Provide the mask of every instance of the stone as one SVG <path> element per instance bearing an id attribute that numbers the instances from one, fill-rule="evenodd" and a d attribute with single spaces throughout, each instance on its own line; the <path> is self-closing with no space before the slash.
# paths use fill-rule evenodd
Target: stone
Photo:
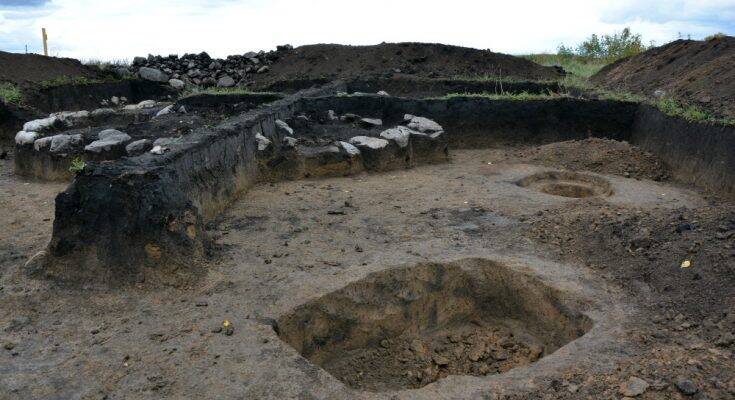
<path id="1" fill-rule="evenodd" d="M 277 131 L 279 135 L 288 136 L 293 136 L 294 132 L 292 128 L 285 122 L 279 119 L 275 120 L 276 130 Z"/>
<path id="2" fill-rule="evenodd" d="M 347 114 L 342 115 L 339 119 L 344 122 L 353 122 L 361 119 L 362 118 L 358 115 L 350 113 L 345 113 Z"/>
<path id="3" fill-rule="evenodd" d="M 130 136 L 123 132 L 113 129 L 108 129 L 101 131 L 98 135 L 98 139 L 83 148 L 87 152 L 98 154 L 112 151 L 121 146 L 132 139 Z"/>
<path id="4" fill-rule="evenodd" d="M 175 89 L 180 90 L 184 88 L 185 86 L 185 82 L 179 79 L 170 79 L 168 82 L 170 86 L 174 88 Z"/>
<path id="5" fill-rule="evenodd" d="M 4 329 L 4 331 L 9 332 L 17 332 L 28 325 L 30 325 L 31 321 L 29 317 L 24 315 L 20 315 L 13 318 L 9 323 Z"/>
<path id="6" fill-rule="evenodd" d="M 139 76 L 143 79 L 156 82 L 168 82 L 169 78 L 167 74 L 162 71 L 158 69 L 146 67 L 141 67 L 138 71 Z"/>
<path id="7" fill-rule="evenodd" d="M 343 141 L 339 141 L 338 143 L 341 148 L 350 156 L 352 157 L 360 155 L 361 153 L 359 149 L 353 145 L 349 143 Z"/>
<path id="8" fill-rule="evenodd" d="M 164 148 L 163 147 L 159 145 L 155 145 L 150 151 L 151 154 L 160 155 L 164 154 L 168 149 Z"/>
<path id="9" fill-rule="evenodd" d="M 170 105 L 165 107 L 156 113 L 155 117 L 158 117 L 169 114 L 175 111 L 173 109 L 174 105 Z"/>
<path id="10" fill-rule="evenodd" d="M 264 136 L 260 133 L 257 133 L 255 137 L 257 145 L 258 151 L 264 151 L 272 144 L 271 140 Z"/>
<path id="11" fill-rule="evenodd" d="M 328 119 L 332 121 L 338 120 L 339 118 L 335 112 L 334 110 L 328 110 L 327 115 Z"/>
<path id="12" fill-rule="evenodd" d="M 23 131 L 30 132 L 41 132 L 49 129 L 53 127 L 58 123 L 58 119 L 55 116 L 51 116 L 46 118 L 33 120 L 26 122 L 23 126 Z"/>
<path id="13" fill-rule="evenodd" d="M 145 65 L 145 64 L 147 61 L 148 60 L 144 57 L 136 56 L 138 57 L 134 57 L 133 61 L 133 65 L 137 65 L 135 66 L 141 65 Z"/>
<path id="14" fill-rule="evenodd" d="M 15 138 L 15 143 L 19 145 L 26 145 L 33 144 L 36 139 L 37 139 L 38 135 L 36 132 L 19 131 L 16 135 Z"/>
<path id="15" fill-rule="evenodd" d="M 142 109 L 151 108 L 155 106 L 156 105 L 156 101 L 154 100 L 144 100 L 140 102 L 139 102 L 136 107 L 138 109 Z"/>
<path id="16" fill-rule="evenodd" d="M 435 353 L 432 357 L 433 360 L 436 365 L 441 366 L 445 366 L 449 364 L 449 359 L 443 356 L 436 354 Z"/>
<path id="17" fill-rule="evenodd" d="M 112 96 L 110 100 L 110 104 L 111 103 L 116 106 L 118 106 L 120 104 L 120 100 L 119 97 L 115 96 Z"/>
<path id="18" fill-rule="evenodd" d="M 410 137 L 411 134 L 416 132 L 406 127 L 400 126 L 388 129 L 380 133 L 380 137 L 389 140 L 393 140 L 397 143 L 399 147 L 403 148 L 408 146 Z"/>
<path id="19" fill-rule="evenodd" d="M 84 110 L 80 111 L 76 111 L 72 112 L 70 111 L 66 111 L 55 113 L 50 115 L 50 117 L 56 117 L 60 121 L 64 123 L 67 127 L 71 127 L 86 119 L 90 117 L 90 112 Z"/>
<path id="20" fill-rule="evenodd" d="M 413 116 L 408 123 L 408 128 L 424 133 L 443 132 L 443 127 L 434 121 L 427 118 Z"/>
<path id="21" fill-rule="evenodd" d="M 382 91 L 378 91 L 377 94 L 381 96 L 390 96 L 386 91 L 380 90 Z"/>
<path id="22" fill-rule="evenodd" d="M 679 391 L 683 394 L 687 396 L 691 396 L 697 393 L 699 390 L 696 386 L 691 380 L 685 379 L 679 379 L 675 381 L 675 385 Z"/>
<path id="23" fill-rule="evenodd" d="M 146 152 L 152 147 L 152 143 L 150 139 L 140 139 L 142 140 L 137 140 L 130 143 L 125 147 L 126 153 L 131 156 L 138 155 Z"/>
<path id="24" fill-rule="evenodd" d="M 620 394 L 627 397 L 636 397 L 644 393 L 648 389 L 649 385 L 646 381 L 640 378 L 632 376 L 626 381 L 621 383 L 619 389 Z"/>
<path id="25" fill-rule="evenodd" d="M 139 109 L 138 105 L 127 105 L 123 107 L 123 110 L 129 111 L 133 110 L 137 110 Z"/>
<path id="26" fill-rule="evenodd" d="M 282 140 L 282 144 L 286 147 L 290 148 L 294 148 L 298 142 L 298 139 L 290 136 L 285 136 Z"/>
<path id="27" fill-rule="evenodd" d="M 224 88 L 229 88 L 235 86 L 235 81 L 232 77 L 228 76 L 222 76 L 217 82 L 217 87 Z"/>
<path id="28" fill-rule="evenodd" d="M 258 74 L 265 73 L 269 71 L 271 69 L 267 66 L 261 66 L 257 71 Z"/>
<path id="29" fill-rule="evenodd" d="M 382 121 L 381 119 L 373 118 L 363 118 L 358 121 L 360 126 L 367 128 L 371 128 L 375 127 L 382 126 Z"/>
<path id="30" fill-rule="evenodd" d="M 34 148 L 36 151 L 40 151 L 44 150 L 49 147 L 53 138 L 51 135 L 50 137 L 46 137 L 38 139 L 34 142 Z"/>
<path id="31" fill-rule="evenodd" d="M 111 115 L 115 113 L 115 112 L 116 111 L 111 108 L 100 108 L 94 110 L 90 112 L 90 117 L 94 118 Z"/>
<path id="32" fill-rule="evenodd" d="M 69 135 L 63 134 L 53 136 L 51 142 L 49 151 L 52 153 L 66 153 L 71 151 L 78 145 L 82 143 L 83 139 L 81 134 Z"/>
<path id="33" fill-rule="evenodd" d="M 349 140 L 349 144 L 351 144 L 359 148 L 363 147 L 375 150 L 381 149 L 387 147 L 389 143 L 387 140 L 379 138 L 364 136 L 355 136 Z"/>

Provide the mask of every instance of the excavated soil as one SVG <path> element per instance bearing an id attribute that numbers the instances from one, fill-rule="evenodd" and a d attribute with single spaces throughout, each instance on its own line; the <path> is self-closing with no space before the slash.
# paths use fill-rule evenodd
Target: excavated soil
<path id="1" fill-rule="evenodd" d="M 728 36 L 705 41 L 679 40 L 652 49 L 635 56 L 620 60 L 604 68 L 591 78 L 593 82 L 609 89 L 626 91 L 652 97 L 656 90 L 663 90 L 667 94 L 687 104 L 699 105 L 721 116 L 735 118 L 735 42 L 735 37 Z"/>
<path id="2" fill-rule="evenodd" d="M 67 398 L 100 399 L 220 398 L 225 399 L 604 399 L 625 397 L 631 378 L 646 381 L 640 399 L 726 399 L 735 397 L 735 280 L 735 206 L 678 185 L 581 169 L 577 173 L 601 173 L 615 191 L 607 198 L 572 198 L 548 195 L 517 186 L 519 179 L 570 165 L 584 165 L 582 153 L 561 152 L 557 165 L 527 162 L 526 155 L 539 152 L 539 147 L 452 151 L 452 162 L 378 174 L 258 185 L 207 228 L 217 244 L 199 282 L 174 288 L 144 278 L 129 288 L 61 288 L 48 281 L 28 278 L 22 263 L 48 241 L 51 229 L 53 196 L 66 185 L 26 182 L 11 174 L 12 160 L 0 160 L 0 203 L 4 209 L 0 219 L 0 344 L 0 398 L 24 399 Z M 345 378 L 341 381 L 330 365 L 314 363 L 283 338 L 282 319 L 330 297 L 387 272 L 419 265 L 450 264 L 469 259 L 487 260 L 540 280 L 568 310 L 577 310 L 592 320 L 590 329 L 531 363 L 530 342 L 500 315 L 427 330 L 394 335 L 362 348 L 354 360 L 392 365 L 411 352 L 404 371 L 437 380 L 412 390 L 370 390 L 369 379 L 349 381 L 361 372 L 350 358 L 339 364 Z M 386 374 L 396 368 L 375 368 L 381 383 L 396 377 L 392 387 L 413 388 L 418 379 Z M 463 349 L 483 342 L 487 346 L 480 363 L 459 355 L 458 342 Z M 383 287 L 385 295 L 411 296 L 404 283 Z M 429 362 L 419 362 L 410 345 L 419 338 L 414 348 L 431 354 L 431 373 L 424 374 Z M 644 158 L 629 161 L 636 170 L 647 170 Z M 451 374 L 441 374 L 442 364 Z"/>
<path id="3" fill-rule="evenodd" d="M 9 82 L 24 87 L 38 84 L 42 82 L 64 77 L 74 77 L 97 78 L 101 77 L 99 71 L 83 65 L 76 59 L 51 57 L 47 57 L 35 54 L 23 54 L 9 53 L 0 51 L 0 82 Z"/>
<path id="4" fill-rule="evenodd" d="M 264 87 L 279 81 L 319 79 L 356 78 L 410 75 L 418 77 L 449 78 L 460 76 L 499 76 L 535 80 L 553 80 L 563 76 L 563 72 L 556 68 L 541 66 L 525 59 L 509 55 L 483 50 L 439 44 L 419 43 L 383 43 L 373 46 L 353 46 L 330 44 L 321 44 L 302 46 L 287 52 L 272 65 L 269 73 L 254 75 L 255 86 Z"/>

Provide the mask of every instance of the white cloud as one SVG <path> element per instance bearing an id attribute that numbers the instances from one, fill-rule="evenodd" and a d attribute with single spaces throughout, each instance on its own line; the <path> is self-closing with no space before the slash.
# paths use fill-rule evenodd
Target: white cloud
<path id="1" fill-rule="evenodd" d="M 559 43 L 575 44 L 592 33 L 608 33 L 629 26 L 647 39 L 662 43 L 676 38 L 678 32 L 700 37 L 718 30 L 733 34 L 733 23 L 723 18 L 735 11 L 735 0 L 676 1 L 678 7 L 666 7 L 664 2 L 627 0 L 612 2 L 574 0 L 552 2 L 522 0 L 508 1 L 428 0 L 387 1 L 321 0 L 213 0 L 205 1 L 139 0 L 125 1 L 55 0 L 43 6 L 49 13 L 14 22 L 8 20 L 0 2 L 0 47 L 23 40 L 40 42 L 40 27 L 48 28 L 51 54 L 96 59 L 131 58 L 136 55 L 178 53 L 207 51 L 214 56 L 243 53 L 250 50 L 271 49 L 278 44 L 289 43 L 296 45 L 315 43 L 374 44 L 384 41 L 406 41 L 439 42 L 511 53 L 554 51 Z"/>

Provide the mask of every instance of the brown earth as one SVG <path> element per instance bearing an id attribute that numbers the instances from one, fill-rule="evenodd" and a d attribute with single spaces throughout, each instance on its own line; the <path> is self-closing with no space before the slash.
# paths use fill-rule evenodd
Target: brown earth
<path id="1" fill-rule="evenodd" d="M 537 149 L 499 149 L 454 151 L 450 163 L 380 174 L 257 185 L 210 228 L 218 244 L 217 257 L 206 267 L 207 275 L 193 287 L 159 287 L 144 281 L 130 289 L 69 289 L 26 277 L 21 264 L 49 239 L 54 195 L 63 185 L 23 181 L 9 172 L 12 160 L 1 160 L 0 223 L 5 229 L 0 239 L 0 315 L 0 398 L 118 398 L 389 399 L 467 398 L 510 399 L 603 399 L 623 397 L 620 386 L 636 376 L 649 384 L 640 399 L 723 399 L 735 397 L 735 315 L 733 311 L 735 215 L 731 204 L 707 199 L 692 191 L 656 182 L 604 175 L 617 190 L 608 198 L 572 199 L 532 192 L 512 183 L 545 167 L 531 167 L 514 152 L 537 154 Z M 434 366 L 429 377 L 441 379 L 420 389 L 383 393 L 355 391 L 303 357 L 278 337 L 269 322 L 305 303 L 391 265 L 468 257 L 514 257 L 538 273 L 545 271 L 564 287 L 595 287 L 606 310 L 624 304 L 632 310 L 621 322 L 613 320 L 617 333 L 586 341 L 597 329 L 540 360 L 502 374 L 494 374 L 498 359 L 445 365 L 471 375 L 485 364 L 490 376 L 434 376 Z M 439 335 L 422 339 L 442 365 L 454 344 Z M 581 165 L 575 152 L 561 152 L 557 166 Z M 507 334 L 500 332 L 479 332 L 490 349 Z M 397 338 L 384 346 L 403 352 L 415 338 Z M 394 354 L 378 349 L 368 360 L 390 360 Z M 636 170 L 648 170 L 651 165 L 638 165 L 639 159 L 632 159 Z M 425 364 L 409 364 L 412 377 Z M 686 390 L 698 392 L 692 398 L 682 395 Z M 682 260 L 691 260 L 690 268 L 681 268 Z"/>
<path id="2" fill-rule="evenodd" d="M 35 54 L 20 54 L 4 52 L 0 51 L 0 82 L 9 82 L 24 87 L 34 85 L 46 81 L 64 77 L 75 77 L 100 78 L 100 73 L 94 69 L 85 66 L 75 59 L 67 58 L 47 57 Z"/>
<path id="3" fill-rule="evenodd" d="M 658 158 L 651 154 L 627 143 L 608 139 L 596 138 L 589 139 L 557 142 L 536 147 L 522 147 L 511 153 L 516 159 L 533 164 L 538 164 L 573 170 L 580 170 L 606 174 L 610 174 L 634 178 L 661 181 L 668 179 L 669 173 L 667 166 Z"/>
<path id="4" fill-rule="evenodd" d="M 563 77 L 563 72 L 553 67 L 544 67 L 522 58 L 490 51 L 440 44 L 418 43 L 383 43 L 378 45 L 368 46 L 354 46 L 331 44 L 317 44 L 298 47 L 286 53 L 272 65 L 269 73 L 255 75 L 256 86 L 262 86 L 278 81 L 300 79 L 313 79 L 326 78 L 330 79 L 407 74 L 420 77 L 497 76 L 536 80 L 549 80 Z"/>
<path id="5" fill-rule="evenodd" d="M 735 62 L 735 37 L 727 36 L 706 41 L 678 40 L 632 57 L 620 60 L 604 68 L 591 78 L 592 82 L 609 89 L 625 91 L 651 97 L 656 90 L 663 90 L 668 95 L 684 103 L 701 106 L 720 116 L 735 118 Z"/>

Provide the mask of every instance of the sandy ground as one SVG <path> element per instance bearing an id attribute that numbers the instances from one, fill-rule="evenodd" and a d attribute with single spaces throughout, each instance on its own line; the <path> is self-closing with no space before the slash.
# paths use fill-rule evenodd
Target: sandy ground
<path id="1" fill-rule="evenodd" d="M 731 311 L 735 270 L 731 236 L 721 225 L 732 217 L 728 206 L 676 185 L 603 174 L 615 191 L 606 199 L 573 199 L 536 192 L 516 185 L 516 180 L 551 167 L 530 164 L 514 150 L 453 150 L 452 162 L 391 173 L 258 185 L 209 228 L 217 247 L 202 279 L 188 287 L 163 287 L 146 283 L 113 291 L 57 288 L 53 283 L 25 277 L 21 264 L 50 238 L 53 196 L 66 185 L 24 182 L 11 175 L 11 161 L 2 160 L 0 238 L 0 399 L 124 399 L 197 398 L 238 399 L 325 399 L 370 398 L 402 399 L 465 398 L 620 398 L 641 386 L 625 384 L 633 377 L 644 379 L 646 386 L 639 398 L 684 398 L 685 391 L 697 398 L 725 399 L 735 397 L 735 366 L 730 338 L 735 328 L 735 316 Z M 482 376 L 450 376 L 418 389 L 383 392 L 355 391 L 304 358 L 277 337 L 272 322 L 298 306 L 365 277 L 370 273 L 417 262 L 459 260 L 470 256 L 495 260 L 532 273 L 569 296 L 594 322 L 591 332 L 536 362 L 501 374 Z M 689 256 L 695 266 L 682 270 L 679 261 Z M 679 247 L 698 242 L 698 247 L 677 252 Z"/>

